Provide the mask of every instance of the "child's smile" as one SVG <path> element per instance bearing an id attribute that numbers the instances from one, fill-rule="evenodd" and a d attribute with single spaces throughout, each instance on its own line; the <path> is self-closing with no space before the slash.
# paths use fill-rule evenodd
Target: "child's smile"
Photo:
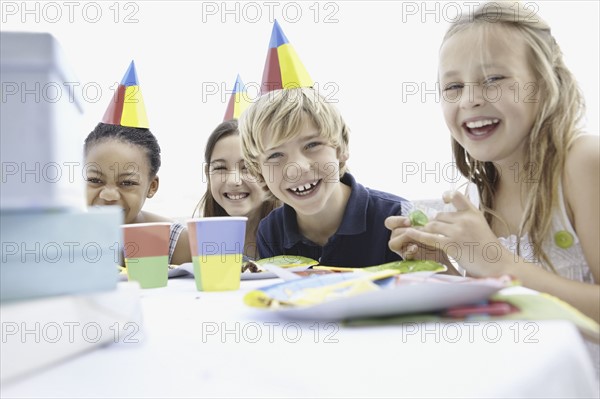
<path id="1" fill-rule="evenodd" d="M 224 197 L 229 200 L 234 201 L 239 201 L 247 198 L 250 194 L 251 193 L 245 192 L 238 193 L 230 192 L 226 192 L 225 194 L 224 192 Z"/>
<path id="2" fill-rule="evenodd" d="M 142 147 L 113 139 L 107 139 L 96 144 L 90 148 L 86 158 L 87 202 L 89 206 L 120 206 L 124 212 L 124 223 L 134 223 L 138 217 L 146 199 L 153 196 L 158 188 L 158 178 L 150 175 L 150 167 L 147 154 Z"/>
<path id="3" fill-rule="evenodd" d="M 317 181 L 302 184 L 292 188 L 288 189 L 293 195 L 300 197 L 307 197 L 312 195 L 316 193 L 320 187 L 320 183 L 322 182 L 322 179 L 315 180 Z"/>
<path id="4" fill-rule="evenodd" d="M 500 125 L 500 119 L 496 118 L 480 117 L 471 118 L 466 121 L 462 124 L 464 130 L 471 140 L 482 140 L 492 135 Z"/>
<path id="5" fill-rule="evenodd" d="M 208 167 L 209 184 L 212 195 L 216 202 L 231 216 L 247 216 L 261 206 L 264 196 L 262 189 L 249 174 L 241 157 L 240 140 L 239 135 L 235 134 L 221 138 L 216 144 L 211 155 L 210 165 Z"/>
<path id="6" fill-rule="evenodd" d="M 446 41 L 441 48 L 439 74 L 442 93 L 442 107 L 445 119 L 454 139 L 475 159 L 486 162 L 504 163 L 510 165 L 523 160 L 526 140 L 534 124 L 539 100 L 539 85 L 529 62 L 530 57 L 524 39 L 512 30 L 500 30 L 496 26 L 485 31 L 475 27 L 457 33 Z"/>
<path id="7" fill-rule="evenodd" d="M 333 198 L 338 198 L 340 189 L 339 174 L 339 161 L 336 151 L 325 138 L 321 137 L 317 128 L 311 120 L 306 118 L 305 122 L 292 139 L 280 145 L 271 147 L 267 144 L 267 149 L 261 160 L 262 172 L 269 190 L 280 200 L 295 209 L 298 214 L 307 215 L 317 215 L 326 210 Z M 265 142 L 269 142 L 268 138 Z"/>

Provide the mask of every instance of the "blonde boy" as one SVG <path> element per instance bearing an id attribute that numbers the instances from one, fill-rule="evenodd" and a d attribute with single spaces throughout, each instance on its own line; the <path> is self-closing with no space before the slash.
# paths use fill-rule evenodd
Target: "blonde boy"
<path id="1" fill-rule="evenodd" d="M 384 226 L 384 219 L 391 215 L 406 215 L 411 205 L 407 201 L 397 196 L 363 187 L 345 170 L 348 157 L 348 129 L 336 108 L 311 88 L 298 88 L 272 91 L 264 95 L 241 115 L 239 128 L 242 140 L 242 150 L 249 172 L 263 182 L 272 195 L 284 203 L 283 207 L 274 210 L 260 223 L 257 235 L 257 247 L 261 258 L 287 254 L 304 256 L 319 260 L 321 264 L 351 267 L 364 267 L 402 259 L 388 248 L 390 233 Z"/>

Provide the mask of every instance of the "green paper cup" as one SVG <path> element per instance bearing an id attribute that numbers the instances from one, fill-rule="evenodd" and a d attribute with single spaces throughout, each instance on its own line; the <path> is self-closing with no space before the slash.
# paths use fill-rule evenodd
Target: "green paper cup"
<path id="1" fill-rule="evenodd" d="M 141 223 L 139 224 L 122 225 L 124 236 L 124 252 L 126 269 L 129 281 L 136 281 L 140 284 L 141 288 L 155 288 L 167 286 L 168 276 L 168 261 L 170 230 L 171 223 Z"/>
<path id="2" fill-rule="evenodd" d="M 208 217 L 189 220 L 187 224 L 195 278 L 196 286 L 199 291 L 223 291 L 239 289 L 240 285 L 242 261 L 247 217 Z"/>

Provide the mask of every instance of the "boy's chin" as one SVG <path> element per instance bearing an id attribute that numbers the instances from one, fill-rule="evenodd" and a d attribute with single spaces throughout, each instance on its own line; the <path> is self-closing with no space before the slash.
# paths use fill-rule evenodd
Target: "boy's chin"
<path id="1" fill-rule="evenodd" d="M 292 202 L 288 199 L 286 203 L 290 206 L 295 210 L 297 214 L 301 214 L 307 216 L 311 216 L 316 215 L 321 213 L 325 210 L 325 206 L 319 202 L 311 201 L 310 204 L 308 202 L 296 201 L 298 200 Z"/>

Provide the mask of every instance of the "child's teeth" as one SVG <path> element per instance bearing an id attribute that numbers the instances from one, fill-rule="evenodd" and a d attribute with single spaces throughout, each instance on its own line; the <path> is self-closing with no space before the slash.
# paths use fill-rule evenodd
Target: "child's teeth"
<path id="1" fill-rule="evenodd" d="M 313 182 L 315 183 L 310 183 L 300 186 L 291 189 L 294 191 L 299 194 L 304 193 L 304 192 L 313 188 L 316 186 L 317 182 Z"/>
<path id="2" fill-rule="evenodd" d="M 247 197 L 249 195 L 246 193 L 235 194 L 231 193 L 226 193 L 227 198 L 231 199 L 232 200 L 239 200 Z"/>
<path id="3" fill-rule="evenodd" d="M 467 121 L 466 126 L 471 129 L 478 128 L 489 125 L 498 123 L 500 119 L 491 119 L 481 120 L 468 122 Z"/>

